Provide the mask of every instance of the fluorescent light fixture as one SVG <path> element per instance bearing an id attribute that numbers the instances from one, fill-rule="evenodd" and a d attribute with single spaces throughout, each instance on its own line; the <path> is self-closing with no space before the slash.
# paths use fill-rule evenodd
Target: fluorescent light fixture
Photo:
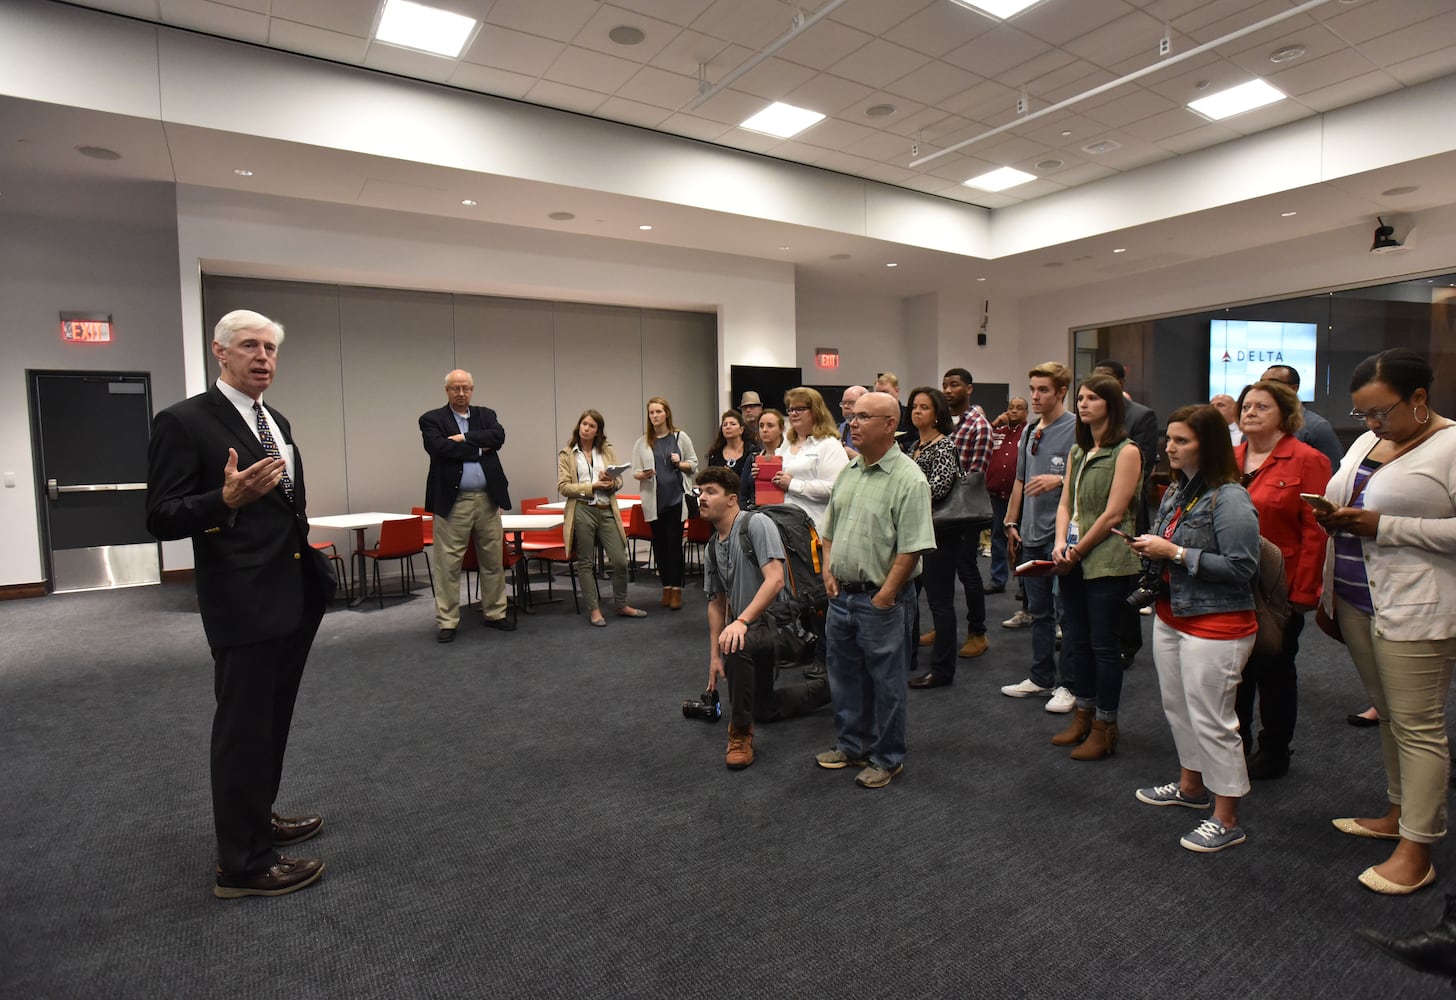
<path id="1" fill-rule="evenodd" d="M 1008 19 L 1039 2 L 1041 0 L 973 0 L 951 0 L 956 4 L 989 16 L 1003 20 Z"/>
<path id="2" fill-rule="evenodd" d="M 1196 113 L 1210 120 L 1217 121 L 1283 100 L 1286 95 L 1261 79 L 1254 79 L 1245 83 L 1191 102 L 1187 106 Z"/>
<path id="3" fill-rule="evenodd" d="M 1037 179 L 1035 175 L 1010 167 L 1002 167 L 965 181 L 963 185 L 990 192 L 999 192 Z"/>
<path id="4" fill-rule="evenodd" d="M 382 42 L 452 58 L 458 57 L 477 25 L 476 20 L 451 12 L 404 0 L 386 0 L 374 38 Z"/>
<path id="5" fill-rule="evenodd" d="M 784 138 L 789 138 L 817 123 L 825 118 L 824 114 L 779 102 L 775 102 L 768 107 L 742 122 L 739 127 L 752 131 Z"/>

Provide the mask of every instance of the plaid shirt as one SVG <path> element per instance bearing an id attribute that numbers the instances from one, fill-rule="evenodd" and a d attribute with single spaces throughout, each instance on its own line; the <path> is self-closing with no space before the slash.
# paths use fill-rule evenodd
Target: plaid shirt
<path id="1" fill-rule="evenodd" d="M 985 472 L 988 468 L 993 451 L 993 433 L 990 423 L 978 408 L 970 406 L 955 431 L 953 439 L 962 473 Z"/>

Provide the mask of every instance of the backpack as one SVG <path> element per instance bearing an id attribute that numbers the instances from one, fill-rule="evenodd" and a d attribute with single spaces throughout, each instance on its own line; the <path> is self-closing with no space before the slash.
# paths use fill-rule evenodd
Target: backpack
<path id="1" fill-rule="evenodd" d="M 764 616 L 773 620 L 780 647 L 780 662 L 805 662 L 812 657 L 814 619 L 822 615 L 827 606 L 828 600 L 822 577 L 822 559 L 819 538 L 812 518 L 799 507 L 783 504 L 756 507 L 748 514 L 764 514 L 777 529 L 785 555 L 783 599 L 772 603 Z M 753 566 L 760 566 L 746 523 L 738 533 L 741 549 Z M 714 563 L 713 549 L 709 544 L 704 559 L 710 565 Z"/>

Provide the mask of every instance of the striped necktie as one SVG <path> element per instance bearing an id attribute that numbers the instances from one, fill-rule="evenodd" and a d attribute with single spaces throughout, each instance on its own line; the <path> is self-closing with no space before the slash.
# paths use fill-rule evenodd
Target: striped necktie
<path id="1" fill-rule="evenodd" d="M 253 405 L 257 424 L 257 430 L 260 441 L 265 451 L 270 458 L 278 459 L 282 457 L 278 446 L 272 434 L 269 424 L 266 419 L 260 402 L 255 401 Z M 291 479 L 285 470 L 281 478 L 280 484 L 290 502 L 294 499 L 294 487 Z"/>

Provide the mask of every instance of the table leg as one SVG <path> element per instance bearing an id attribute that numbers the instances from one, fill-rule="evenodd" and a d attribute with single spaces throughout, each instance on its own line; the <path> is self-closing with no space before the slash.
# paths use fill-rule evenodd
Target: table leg
<path id="1" fill-rule="evenodd" d="M 356 574 L 354 592 L 354 596 L 349 604 L 350 608 L 358 607 L 364 601 L 367 588 L 367 571 L 365 565 L 365 558 L 361 553 L 365 546 L 365 528 L 360 527 L 355 529 L 356 535 L 353 556 L 350 562 L 355 566 Z"/>

